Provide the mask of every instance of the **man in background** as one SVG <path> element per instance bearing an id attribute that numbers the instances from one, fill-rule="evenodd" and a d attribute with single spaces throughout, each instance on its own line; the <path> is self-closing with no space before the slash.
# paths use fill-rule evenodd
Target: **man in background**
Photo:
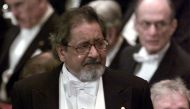
<path id="1" fill-rule="evenodd" d="M 111 68 L 113 69 L 117 69 L 118 67 L 118 59 L 120 56 L 121 52 L 124 48 L 128 46 L 128 44 L 125 39 L 121 36 L 119 32 L 120 32 L 121 25 L 122 21 L 122 14 L 121 9 L 118 3 L 114 1 L 110 0 L 101 1 L 97 0 L 99 1 L 94 1 L 89 3 L 88 5 L 95 9 L 95 10 L 99 16 L 103 18 L 104 21 L 107 28 L 107 32 L 106 39 L 107 39 L 109 44 L 108 46 L 108 50 L 106 62 L 106 66 Z"/>
<path id="2" fill-rule="evenodd" d="M 170 79 L 160 81 L 154 84 L 153 85 L 151 88 L 151 98 L 153 103 L 154 109 L 190 109 L 190 93 L 186 86 L 180 78 L 176 78 L 178 79 L 168 80 Z"/>
<path id="3" fill-rule="evenodd" d="M 6 34 L 2 48 L 0 56 L 0 73 L 1 77 L 0 86 L 0 99 L 3 101 L 9 101 L 9 98 L 14 82 L 18 80 L 20 73 L 23 68 L 23 67 L 27 60 L 31 58 L 31 57 L 40 53 L 44 51 L 52 49 L 51 48 L 51 47 L 49 39 L 49 35 L 50 33 L 55 31 L 55 26 L 58 19 L 58 16 L 55 14 L 53 9 L 47 0 L 5 0 L 9 7 L 11 12 L 12 12 L 13 16 L 16 20 L 16 26 L 11 27 L 9 31 Z"/>
<path id="4" fill-rule="evenodd" d="M 181 76 L 189 82 L 188 78 L 190 77 L 190 59 L 189 55 L 172 40 L 172 36 L 176 29 L 177 25 L 177 21 L 175 17 L 175 10 L 171 1 L 169 0 L 139 0 L 135 12 L 135 28 L 138 33 L 139 37 L 140 45 L 136 45 L 135 47 L 131 47 L 127 48 L 123 51 L 121 56 L 119 65 L 120 69 L 124 69 L 128 72 L 140 77 L 146 80 L 151 84 L 155 82 L 159 81 L 163 79 L 173 78 L 177 76 Z M 188 82 L 188 86 L 190 86 Z"/>

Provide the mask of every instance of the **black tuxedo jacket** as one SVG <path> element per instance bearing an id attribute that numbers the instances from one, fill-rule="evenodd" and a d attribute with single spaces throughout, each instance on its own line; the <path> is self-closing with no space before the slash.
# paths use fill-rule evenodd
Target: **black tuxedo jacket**
<path id="1" fill-rule="evenodd" d="M 106 109 L 121 109 L 121 107 L 125 107 L 127 109 L 153 109 L 151 101 L 150 96 L 149 86 L 147 82 L 139 78 L 129 74 L 123 72 L 119 72 L 111 71 L 113 70 L 107 68 L 103 76 L 103 85 L 104 89 L 105 103 Z M 26 79 L 20 81 L 15 83 L 13 90 L 13 95 L 12 99 L 13 109 L 59 109 L 59 76 L 62 65 L 60 66 L 50 73 L 46 73 L 38 75 L 35 75 Z"/>
<path id="2" fill-rule="evenodd" d="M 12 76 L 11 77 L 10 81 L 8 82 L 7 89 L 8 95 L 11 90 L 13 83 L 18 80 L 20 73 L 22 69 L 25 64 L 31 57 L 35 52 L 38 48 L 39 49 L 42 51 L 46 51 L 51 49 L 51 47 L 49 39 L 50 33 L 56 31 L 55 27 L 58 21 L 58 16 L 55 14 L 53 14 L 44 24 L 41 28 L 39 32 L 35 38 L 32 42 L 30 46 L 29 46 L 24 54 L 21 59 L 16 66 Z M 5 71 L 9 66 L 9 53 L 10 47 L 14 40 L 18 34 L 20 30 L 17 26 L 15 26 L 11 28 L 6 35 L 5 40 L 3 44 L 3 48 L 0 54 L 0 76 L 2 75 L 3 71 Z M 2 78 L 2 77 L 0 78 L 1 80 Z M 30 37 L 29 35 L 28 37 Z"/>
<path id="3" fill-rule="evenodd" d="M 189 82 L 187 84 L 190 89 L 190 56 L 177 45 L 176 43 L 172 42 L 170 46 L 162 60 L 159 65 L 157 71 L 156 69 L 155 73 L 149 82 L 151 84 L 152 84 L 159 81 L 163 79 L 169 79 L 174 78 L 178 76 L 182 77 L 185 81 L 185 82 Z M 137 66 L 138 63 L 133 59 L 133 54 L 138 52 L 142 46 L 138 45 L 134 47 L 129 47 L 124 49 L 120 58 L 119 65 L 119 69 L 122 69 L 128 72 L 129 73 L 133 74 L 136 66 Z"/>
<path id="4" fill-rule="evenodd" d="M 190 28 L 190 12 L 189 14 L 190 8 L 190 1 L 188 0 L 172 0 L 172 2 L 173 2 L 176 9 L 176 17 L 178 21 L 178 25 L 176 30 L 174 34 L 173 35 L 173 39 L 186 51 L 190 54 L 190 30 L 189 32 Z"/>
<path id="5" fill-rule="evenodd" d="M 118 59 L 120 56 L 124 48 L 128 47 L 129 45 L 125 39 L 124 39 L 121 45 L 121 46 L 113 59 L 109 67 L 109 68 L 114 69 L 118 69 L 118 65 L 119 61 Z M 122 37 L 122 36 L 121 35 L 121 37 Z"/>

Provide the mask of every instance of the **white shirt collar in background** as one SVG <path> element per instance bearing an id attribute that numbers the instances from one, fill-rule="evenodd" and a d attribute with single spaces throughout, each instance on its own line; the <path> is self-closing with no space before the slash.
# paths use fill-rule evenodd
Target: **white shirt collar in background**
<path id="1" fill-rule="evenodd" d="M 134 54 L 133 56 L 134 60 L 141 63 L 141 65 L 140 69 L 136 72 L 135 71 L 135 75 L 144 79 L 148 81 L 150 81 L 150 80 L 156 71 L 160 63 L 164 56 L 170 45 L 170 43 L 168 43 L 161 51 L 156 54 L 150 54 L 152 55 L 148 54 L 148 53 L 144 47 L 141 48 L 139 52 Z"/>

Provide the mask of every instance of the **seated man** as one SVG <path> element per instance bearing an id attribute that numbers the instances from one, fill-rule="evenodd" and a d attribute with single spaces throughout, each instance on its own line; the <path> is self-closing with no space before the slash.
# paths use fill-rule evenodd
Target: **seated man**
<path id="1" fill-rule="evenodd" d="M 57 33 L 53 34 L 51 38 L 54 50 L 57 57 L 62 63 L 56 68 L 48 73 L 44 73 L 27 78 L 15 83 L 12 99 L 13 109 L 80 109 L 153 109 L 151 101 L 150 96 L 149 86 L 147 82 L 142 79 L 126 73 L 122 72 L 114 71 L 105 67 L 106 57 L 106 52 L 108 44 L 106 40 L 106 29 L 102 19 L 100 19 L 96 13 L 92 8 L 88 7 L 83 7 L 81 8 L 75 8 L 69 11 L 65 12 L 61 19 L 60 23 L 60 27 Z"/>
<path id="2" fill-rule="evenodd" d="M 151 98 L 153 103 L 154 109 L 190 109 L 190 94 L 189 90 L 188 90 L 183 82 L 179 77 L 178 79 L 170 80 L 163 80 L 156 83 L 151 87 Z"/>

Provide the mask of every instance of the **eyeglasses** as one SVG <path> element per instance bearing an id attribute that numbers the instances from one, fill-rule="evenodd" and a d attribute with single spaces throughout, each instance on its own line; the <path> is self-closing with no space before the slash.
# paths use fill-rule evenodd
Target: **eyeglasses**
<path id="1" fill-rule="evenodd" d="M 138 22 L 138 24 L 142 29 L 147 30 L 153 25 L 154 25 L 156 29 L 161 31 L 166 29 L 171 23 L 171 21 L 165 21 L 155 22 L 141 21 L 143 22 Z"/>
<path id="2" fill-rule="evenodd" d="M 76 47 L 71 45 L 65 45 L 68 47 L 74 48 L 77 52 L 78 54 L 82 54 L 83 55 L 88 54 L 92 46 L 94 46 L 96 49 L 97 50 L 100 52 L 104 52 L 106 49 L 108 45 L 108 42 L 105 40 L 98 40 L 93 43 L 95 44 L 92 44 L 88 42 L 80 44 L 77 46 Z"/>

